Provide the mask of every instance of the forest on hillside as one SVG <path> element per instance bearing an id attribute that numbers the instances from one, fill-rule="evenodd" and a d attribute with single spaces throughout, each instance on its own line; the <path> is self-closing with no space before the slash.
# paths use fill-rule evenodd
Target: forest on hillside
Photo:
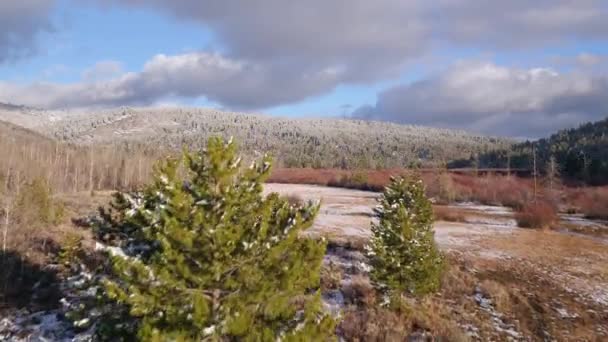
<path id="1" fill-rule="evenodd" d="M 265 153 L 273 155 L 279 167 L 297 167 L 359 169 L 369 169 L 398 168 L 415 166 L 432 167 L 442 165 L 455 158 L 466 158 L 473 153 L 481 153 L 508 146 L 513 142 L 507 139 L 470 134 L 462 131 L 361 120 L 333 119 L 302 119 L 274 117 L 260 114 L 237 113 L 201 108 L 119 108 L 91 111 L 46 111 L 20 107 L 16 109 L 0 109 L 0 120 L 4 120 L 26 127 L 62 142 L 93 146 L 118 146 L 122 149 L 136 150 L 161 148 L 179 151 L 185 146 L 195 149 L 203 147 L 208 138 L 215 136 L 232 137 L 238 142 L 245 156 L 253 157 Z"/>
<path id="2" fill-rule="evenodd" d="M 534 170 L 539 174 L 556 178 L 562 178 L 569 181 L 582 182 L 593 185 L 599 185 L 608 184 L 608 118 L 597 122 L 584 124 L 576 128 L 562 130 L 548 137 L 533 141 L 527 141 L 513 145 L 509 148 L 495 150 L 477 155 L 473 154 L 468 159 L 452 161 L 449 166 L 454 168 L 459 167 L 502 168 Z"/>

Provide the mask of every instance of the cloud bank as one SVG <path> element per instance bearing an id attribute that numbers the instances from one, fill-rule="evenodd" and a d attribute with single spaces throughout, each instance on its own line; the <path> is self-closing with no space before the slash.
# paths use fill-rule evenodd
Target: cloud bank
<path id="1" fill-rule="evenodd" d="M 376 105 L 362 107 L 354 111 L 353 116 L 359 118 L 448 127 L 457 127 L 492 134 L 532 137 L 546 134 L 556 129 L 575 125 L 583 121 L 597 120 L 608 116 L 608 76 L 573 72 L 562 74 L 546 68 L 522 69 L 504 67 L 488 62 L 476 62 L 459 62 L 444 72 L 431 77 L 408 84 L 399 85 L 386 90 L 379 94 Z"/>
<path id="2" fill-rule="evenodd" d="M 86 107 L 152 104 L 168 97 L 196 98 L 202 96 L 219 103 L 226 104 L 238 109 L 263 108 L 278 104 L 299 101 L 309 96 L 329 90 L 335 83 L 339 73 L 332 70 L 324 70 L 314 73 L 299 73 L 289 70 L 268 69 L 261 65 L 245 61 L 229 59 L 217 54 L 205 53 L 190 53 L 176 56 L 157 55 L 147 62 L 141 72 L 130 72 L 108 79 L 104 76 L 120 71 L 120 65 L 113 62 L 105 62 L 97 65 L 83 73 L 83 81 L 78 83 L 64 84 L 41 82 L 30 84 L 18 84 L 0 81 L 0 102 L 9 102 L 44 108 Z"/>

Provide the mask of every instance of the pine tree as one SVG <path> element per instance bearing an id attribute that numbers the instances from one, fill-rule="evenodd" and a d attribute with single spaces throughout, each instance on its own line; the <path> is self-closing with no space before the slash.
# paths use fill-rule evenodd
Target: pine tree
<path id="1" fill-rule="evenodd" d="M 97 236 L 105 242 L 121 246 L 127 256 L 114 256 L 111 275 L 105 282 L 106 296 L 128 307 L 129 316 L 137 321 L 137 337 L 143 340 L 227 340 L 274 341 L 280 338 L 284 340 L 328 340 L 333 335 L 334 321 L 322 312 L 318 288 L 320 269 L 326 246 L 324 242 L 302 238 L 299 233 L 311 225 L 318 210 L 318 205 L 293 206 L 276 194 L 262 196 L 262 185 L 270 171 L 270 159 L 266 157 L 259 163 L 255 162 L 247 169 L 241 169 L 235 143 L 212 137 L 203 153 L 185 153 L 182 161 L 169 159 L 155 169 L 154 182 L 139 193 L 117 195 L 110 211 L 102 211 L 103 220 L 97 224 Z"/>
<path id="2" fill-rule="evenodd" d="M 421 180 L 414 178 L 408 180 L 401 178 L 392 178 L 379 201 L 379 206 L 374 210 L 378 220 L 378 224 L 372 224 L 372 236 L 367 252 L 373 266 L 371 275 L 375 282 L 383 286 L 387 286 L 389 290 L 401 293 L 405 292 L 410 294 L 421 295 L 434 291 L 439 287 L 441 274 L 444 267 L 443 258 L 434 241 L 434 234 L 432 228 L 433 220 L 432 205 L 425 195 L 425 190 Z"/>

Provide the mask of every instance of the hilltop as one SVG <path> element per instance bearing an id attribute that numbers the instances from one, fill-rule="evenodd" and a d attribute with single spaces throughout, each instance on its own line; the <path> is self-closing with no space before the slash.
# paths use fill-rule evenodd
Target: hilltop
<path id="1" fill-rule="evenodd" d="M 15 106 L 0 108 L 0 119 L 24 126 L 58 140 L 83 145 L 99 145 L 126 144 L 130 146 L 157 147 L 174 150 L 185 145 L 196 148 L 202 146 L 210 135 L 233 136 L 247 154 L 269 152 L 276 156 L 282 166 L 299 167 L 372 168 L 403 167 L 414 165 L 438 165 L 454 159 L 467 158 L 474 154 L 493 150 L 511 145 L 511 141 L 507 139 L 470 134 L 462 131 L 370 121 L 342 119 L 304 119 L 284 118 L 258 114 L 240 113 L 198 108 L 123 108 L 89 111 L 82 110 L 51 111 Z"/>

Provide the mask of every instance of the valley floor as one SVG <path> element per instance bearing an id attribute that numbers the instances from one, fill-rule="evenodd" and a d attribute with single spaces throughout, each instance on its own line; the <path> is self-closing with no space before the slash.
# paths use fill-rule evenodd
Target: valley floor
<path id="1" fill-rule="evenodd" d="M 333 313 L 344 318 L 337 331 L 345 340 L 397 340 L 401 332 L 408 331 L 408 337 L 414 340 L 445 336 L 448 340 L 581 341 L 608 341 L 608 242 L 603 234 L 585 234 L 585 229 L 604 232 L 608 227 L 605 223 L 584 220 L 578 217 L 564 216 L 562 222 L 566 228 L 578 227 L 576 232 L 517 228 L 512 212 L 507 208 L 462 203 L 443 207 L 459 214 L 461 222 L 436 221 L 434 238 L 447 257 L 449 266 L 440 293 L 412 303 L 414 321 L 401 331 L 400 322 L 391 316 L 384 317 L 376 306 L 369 305 L 370 291 L 361 290 L 369 287 L 368 266 L 362 249 L 371 234 L 370 227 L 378 193 L 310 185 L 286 184 L 266 184 L 265 191 L 298 197 L 304 200 L 321 200 L 321 208 L 315 224 L 307 231 L 311 236 L 328 238 L 329 244 L 322 283 L 324 306 Z M 37 332 L 46 336 L 60 336 L 51 331 L 42 331 L 41 324 L 50 323 L 61 326 L 52 315 L 22 311 L 18 313 L 5 311 L 0 319 L 0 339 L 18 334 L 27 340 Z M 94 211 L 96 207 L 109 201 L 110 192 L 100 192 L 91 197 L 89 193 L 61 196 L 71 218 L 84 217 Z M 42 317 L 33 320 L 28 317 Z"/>
<path id="2" fill-rule="evenodd" d="M 463 203 L 447 207 L 462 214 L 465 222 L 451 222 L 437 221 L 435 225 L 435 238 L 441 249 L 446 252 L 450 266 L 442 291 L 433 299 L 452 323 L 464 330 L 464 338 L 476 340 L 608 340 L 608 241 L 602 237 L 561 231 L 524 229 L 517 227 L 511 210 L 507 208 Z M 279 184 L 267 184 L 266 190 L 287 195 L 296 195 L 305 200 L 321 200 L 321 211 L 309 234 L 328 238 L 331 246 L 338 246 L 329 249 L 328 262 L 343 266 L 343 281 L 347 286 L 353 272 L 365 275 L 364 259 L 359 251 L 371 234 L 372 211 L 378 194 L 371 192 L 305 185 Z M 608 229 L 603 222 L 579 221 L 579 228 Z M 328 306 L 334 308 L 348 305 L 333 296 L 326 296 Z M 563 217 L 564 227 L 581 218 Z"/>

